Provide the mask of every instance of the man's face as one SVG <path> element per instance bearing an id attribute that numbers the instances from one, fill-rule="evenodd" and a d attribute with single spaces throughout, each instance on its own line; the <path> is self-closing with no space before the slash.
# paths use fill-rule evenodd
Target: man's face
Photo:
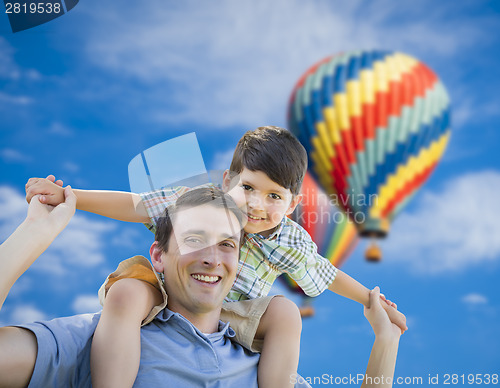
<path id="1" fill-rule="evenodd" d="M 203 205 L 183 210 L 176 213 L 173 224 L 174 230 L 169 242 L 168 251 L 162 254 L 162 269 L 155 265 L 156 269 L 164 273 L 166 289 L 168 296 L 168 308 L 187 317 L 195 314 L 219 311 L 223 301 L 232 286 L 235 278 L 239 255 L 240 225 L 235 215 L 230 211 L 209 205 Z"/>
<path id="2" fill-rule="evenodd" d="M 240 174 L 235 178 L 237 181 L 228 182 L 229 174 L 225 173 L 225 178 L 224 187 L 227 192 L 234 200 L 247 217 L 244 229 L 246 233 L 257 233 L 267 236 L 272 233 L 275 228 L 285 216 L 291 214 L 302 198 L 299 196 L 294 197 L 289 189 L 287 189 L 270 179 L 267 174 L 261 171 L 252 171 L 244 167 Z"/>

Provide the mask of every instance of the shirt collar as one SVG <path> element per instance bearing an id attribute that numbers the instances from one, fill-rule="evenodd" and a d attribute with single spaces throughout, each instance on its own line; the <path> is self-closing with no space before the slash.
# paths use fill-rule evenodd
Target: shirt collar
<path id="1" fill-rule="evenodd" d="M 166 322 L 170 320 L 180 321 L 185 325 L 189 326 L 197 332 L 202 335 L 212 340 L 224 336 L 230 338 L 235 337 L 235 331 L 230 327 L 229 322 L 226 323 L 219 320 L 218 331 L 213 333 L 207 334 L 203 333 L 196 328 L 190 321 L 180 314 L 172 311 L 167 308 L 164 308 L 163 312 L 159 313 L 154 319 L 162 322 Z"/>
<path id="2" fill-rule="evenodd" d="M 256 237 L 255 238 L 263 240 L 267 239 L 268 240 L 272 240 L 276 239 L 278 235 L 280 235 L 286 222 L 286 217 L 284 217 L 281 221 L 275 228 L 275 229 L 268 237 L 264 237 L 263 235 L 256 233 L 249 233 L 246 235 L 250 238 Z"/>

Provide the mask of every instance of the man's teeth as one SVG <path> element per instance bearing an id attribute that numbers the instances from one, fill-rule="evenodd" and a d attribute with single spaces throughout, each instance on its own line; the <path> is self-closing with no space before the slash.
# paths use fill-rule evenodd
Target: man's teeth
<path id="1" fill-rule="evenodd" d="M 218 281 L 220 277 L 216 276 L 197 275 L 192 275 L 193 278 L 197 280 L 209 283 L 214 283 Z"/>

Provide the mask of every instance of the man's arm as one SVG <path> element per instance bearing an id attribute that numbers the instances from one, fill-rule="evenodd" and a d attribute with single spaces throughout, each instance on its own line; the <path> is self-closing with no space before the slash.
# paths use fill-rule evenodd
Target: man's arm
<path id="1" fill-rule="evenodd" d="M 75 208 L 76 198 L 69 186 L 64 191 L 65 201 L 59 205 L 55 207 L 48 205 L 44 205 L 39 202 L 38 197 L 34 197 L 28 208 L 28 213 L 26 218 L 23 222 L 5 242 L 0 247 L 0 309 L 10 289 L 14 283 L 26 270 L 40 254 L 44 252 L 54 239 L 65 227 L 75 212 Z"/>
<path id="2" fill-rule="evenodd" d="M 378 388 L 387 387 L 392 387 L 394 373 L 400 336 L 402 335 L 399 327 L 392 323 L 383 309 L 381 304 L 379 288 L 375 287 L 370 293 L 370 306 L 365 308 L 364 312 L 366 317 L 370 323 L 375 334 L 375 339 L 370 356 L 362 388 L 369 388 L 374 387 Z"/>
<path id="3" fill-rule="evenodd" d="M 37 341 L 35 335 L 30 331 L 26 329 L 15 327 L 2 327 L 0 330 L 0 388 L 10 388 L 27 387 L 33 373 L 37 355 Z"/>
<path id="4" fill-rule="evenodd" d="M 49 245 L 68 223 L 75 211 L 76 199 L 69 186 L 64 191 L 65 201 L 56 207 L 41 204 L 36 196 L 29 205 L 27 218 L 0 247 L 0 309 L 14 283 Z M 33 333 L 22 328 L 2 327 L 0 331 L 0 387 L 7 387 L 11 388 L 27 386 L 33 372 L 37 353 L 37 342 Z"/>
<path id="5" fill-rule="evenodd" d="M 115 191 L 89 190 L 82 190 L 74 189 L 73 191 L 77 199 L 76 209 L 87 211 L 120 221 L 150 223 L 149 217 L 139 195 L 134 193 Z M 30 178 L 26 185 L 26 198 L 29 203 L 33 195 L 40 195 L 40 202 L 46 204 L 55 206 L 64 201 L 62 181 L 58 181 L 54 183 L 55 177 L 50 175 L 46 178 Z"/>

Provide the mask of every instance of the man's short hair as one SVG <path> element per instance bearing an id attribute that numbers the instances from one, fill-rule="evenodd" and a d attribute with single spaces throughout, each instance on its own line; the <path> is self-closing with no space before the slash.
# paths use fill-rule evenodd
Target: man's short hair
<path id="1" fill-rule="evenodd" d="M 303 146 L 293 134 L 285 129 L 274 126 L 260 127 L 253 131 L 247 131 L 239 141 L 234 152 L 230 168 L 231 174 L 239 174 L 245 168 L 254 171 L 262 171 L 273 181 L 283 187 L 290 190 L 294 196 L 299 194 L 303 179 L 307 169 L 307 154 Z"/>
<path id="2" fill-rule="evenodd" d="M 240 243 L 242 235 L 244 219 L 244 215 L 231 197 L 218 188 L 212 187 L 203 187 L 193 189 L 188 191 L 178 198 L 175 204 L 166 208 L 163 216 L 158 219 L 156 226 L 155 239 L 158 242 L 158 246 L 163 252 L 167 252 L 170 239 L 173 233 L 173 223 L 177 212 L 184 209 L 191 208 L 203 205 L 209 205 L 214 207 L 223 209 L 234 214 L 238 221 L 238 225 L 235 225 L 235 230 L 240 230 Z"/>

